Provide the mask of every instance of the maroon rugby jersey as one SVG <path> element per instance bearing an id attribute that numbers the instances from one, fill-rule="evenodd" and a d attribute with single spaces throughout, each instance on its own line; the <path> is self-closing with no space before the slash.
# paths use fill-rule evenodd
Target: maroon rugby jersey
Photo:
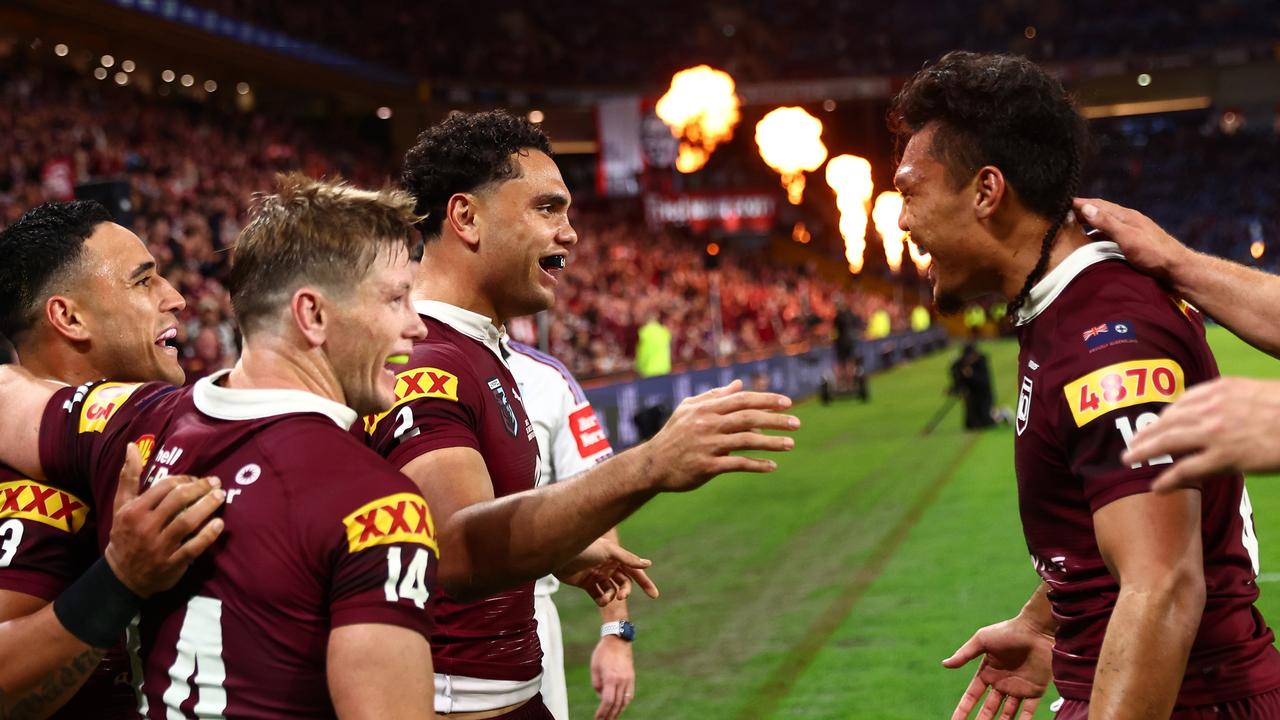
<path id="1" fill-rule="evenodd" d="M 325 662 L 329 631 L 338 626 L 368 623 L 393 624 L 429 634 L 428 589 L 434 586 L 436 544 L 429 511 L 417 488 L 346 432 L 357 417 L 350 409 L 308 393 L 286 390 L 231 390 L 216 385 L 224 371 L 181 390 L 162 384 L 97 383 L 58 392 L 46 408 L 41 429 L 41 463 L 51 482 L 89 494 L 98 507 L 110 506 L 127 444 L 137 444 L 145 457 L 144 486 L 172 473 L 219 476 L 227 493 L 224 533 L 172 590 L 147 601 L 129 645 L 144 681 L 138 701 L 145 717 L 331 718 L 335 716 L 326 683 Z M 99 544 L 107 542 L 109 521 L 99 528 Z"/>
<path id="2" fill-rule="evenodd" d="M 99 557 L 93 514 L 83 498 L 50 485 L 33 481 L 0 463 L 0 589 L 22 593 L 51 602 Z M 54 720 L 94 717 L 112 720 L 136 717 L 134 695 L 130 686 L 129 665 L 122 645 L 109 651 L 74 696 L 50 718 Z"/>
<path id="3" fill-rule="evenodd" d="M 1113 500 L 1148 491 L 1152 481 L 1172 460 L 1166 456 L 1135 467 L 1119 461 L 1129 439 L 1190 386 L 1219 376 L 1198 313 L 1168 296 L 1156 282 L 1130 268 L 1113 243 L 1095 242 L 1077 250 L 1035 287 L 1020 322 L 1020 395 L 1016 420 L 1015 456 L 1023 530 L 1037 571 L 1050 588 L 1049 598 L 1059 626 L 1054 651 L 1054 681 L 1062 697 L 1088 701 L 1106 628 L 1120 588 L 1102 559 L 1095 537 L 1092 514 Z M 1202 495 L 1202 538 L 1207 599 L 1178 700 L 1178 706 L 1200 706 L 1233 700 L 1280 688 L 1280 655 L 1273 646 L 1274 635 L 1256 609 L 1257 539 L 1242 475 L 1207 480 Z"/>
<path id="4" fill-rule="evenodd" d="M 371 446 L 398 468 L 421 455 L 444 448 L 469 447 L 482 454 L 497 498 L 534 488 L 539 464 L 539 452 L 533 428 L 525 412 L 513 377 L 498 353 L 499 330 L 483 316 L 444 303 L 419 301 L 415 304 L 428 330 L 426 339 L 416 342 L 408 365 L 398 375 L 396 404 L 387 413 L 364 420 Z M 534 696 L 541 669 L 541 652 L 533 612 L 533 582 L 528 582 L 474 602 L 459 602 L 441 591 L 435 608 L 432 650 L 437 679 L 437 710 L 445 713 L 499 708 Z M 477 686 L 446 675 L 490 681 L 480 693 L 495 698 L 491 704 L 469 692 Z"/>

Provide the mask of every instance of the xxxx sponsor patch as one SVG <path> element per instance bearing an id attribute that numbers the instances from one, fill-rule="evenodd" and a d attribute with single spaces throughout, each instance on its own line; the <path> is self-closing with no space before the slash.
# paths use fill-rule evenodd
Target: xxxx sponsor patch
<path id="1" fill-rule="evenodd" d="M 1185 382 L 1183 370 L 1175 360 L 1166 358 L 1122 362 L 1104 367 L 1066 384 L 1064 388 L 1065 398 L 1078 428 L 1114 410 L 1153 402 L 1171 403 L 1185 392 Z"/>
<path id="2" fill-rule="evenodd" d="M 0 484 L 0 519 L 13 518 L 35 521 L 72 534 L 78 533 L 85 524 L 89 511 L 85 503 L 70 493 L 30 480 L 19 480 Z"/>
<path id="3" fill-rule="evenodd" d="M 416 543 L 429 547 L 439 555 L 431 514 L 424 499 L 412 493 L 399 493 L 375 500 L 362 506 L 343 519 L 350 553 L 355 553 L 374 546 L 401 543 Z"/>
<path id="4" fill-rule="evenodd" d="M 459 402 L 458 391 L 458 376 L 436 368 L 416 368 L 398 373 L 395 390 L 396 402 L 387 411 L 365 418 L 365 428 L 367 433 L 372 434 L 376 429 L 380 421 L 389 413 L 404 404 L 418 399 L 433 398 L 455 402 Z"/>

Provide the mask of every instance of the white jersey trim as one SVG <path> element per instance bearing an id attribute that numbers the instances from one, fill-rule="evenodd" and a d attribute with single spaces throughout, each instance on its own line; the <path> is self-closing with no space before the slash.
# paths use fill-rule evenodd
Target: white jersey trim
<path id="1" fill-rule="evenodd" d="M 1074 251 L 1057 266 L 1042 278 L 1031 290 L 1026 303 L 1017 314 L 1016 326 L 1021 326 L 1029 323 L 1051 305 L 1061 293 L 1083 270 L 1096 263 L 1112 259 L 1125 259 L 1116 243 L 1109 241 L 1097 241 L 1082 246 Z"/>
<path id="2" fill-rule="evenodd" d="M 510 681 L 476 678 L 458 675 L 435 673 L 435 711 L 439 713 L 479 712 L 499 709 L 529 700 L 539 692 L 542 678 L 541 673 L 529 681 Z"/>
<path id="3" fill-rule="evenodd" d="M 506 337 L 506 331 L 495 326 L 491 318 L 451 304 L 433 300 L 415 300 L 413 306 L 417 313 L 433 318 L 482 343 L 489 349 L 506 365 L 498 344 Z"/>
<path id="4" fill-rule="evenodd" d="M 359 418 L 356 411 L 339 403 L 306 391 L 290 389 L 233 389 L 220 386 L 216 383 L 232 371 L 222 370 L 197 381 L 193 390 L 193 400 L 197 409 L 204 414 L 218 419 L 239 421 L 261 419 L 286 414 L 312 412 L 325 415 L 345 431 Z"/>

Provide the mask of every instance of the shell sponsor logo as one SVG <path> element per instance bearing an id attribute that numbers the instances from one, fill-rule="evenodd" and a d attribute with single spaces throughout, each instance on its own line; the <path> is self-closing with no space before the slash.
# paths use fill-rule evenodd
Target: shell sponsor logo
<path id="1" fill-rule="evenodd" d="M 30 480 L 18 480 L 0 484 L 0 519 L 13 518 L 38 522 L 71 534 L 77 533 L 84 527 L 89 511 L 87 505 L 77 497 L 65 491 Z"/>
<path id="2" fill-rule="evenodd" d="M 356 553 L 374 546 L 404 543 L 416 543 L 430 548 L 439 555 L 432 516 L 423 497 L 412 493 L 397 493 L 367 503 L 344 518 L 349 553 Z"/>
<path id="3" fill-rule="evenodd" d="M 117 412 L 140 385 L 139 383 L 123 383 L 107 382 L 94 387 L 85 398 L 79 422 L 79 433 L 101 432 L 106 426 L 111 417 Z"/>
<path id="4" fill-rule="evenodd" d="M 155 447 L 156 439 L 154 435 L 147 434 L 140 437 L 132 443 L 139 449 L 142 465 L 145 467 L 151 457 Z"/>
<path id="5" fill-rule="evenodd" d="M 415 400 L 425 398 L 434 398 L 458 402 L 458 379 L 456 375 L 436 368 L 427 367 L 407 370 L 398 374 L 395 388 L 396 402 L 387 411 L 364 418 L 366 432 L 372 434 L 385 416 L 400 406 Z"/>

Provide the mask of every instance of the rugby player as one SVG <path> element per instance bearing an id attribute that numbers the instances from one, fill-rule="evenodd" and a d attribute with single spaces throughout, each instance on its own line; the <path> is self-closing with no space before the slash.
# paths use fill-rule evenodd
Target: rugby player
<path id="1" fill-rule="evenodd" d="M 516 382 L 536 435 L 540 454 L 539 486 L 565 481 L 582 474 L 614 454 L 603 427 L 572 372 L 552 356 L 504 337 L 499 346 Z M 615 720 L 634 697 L 635 675 L 631 646 L 636 630 L 631 622 L 625 597 L 602 606 L 601 636 L 590 660 L 592 684 L 602 700 L 595 714 L 596 720 Z M 534 587 L 535 619 L 542 652 L 542 676 L 540 691 L 544 703 L 556 720 L 569 720 L 567 689 L 560 618 L 552 596 L 559 588 L 559 581 L 552 574 L 538 580 Z M 618 542 L 616 527 L 606 535 Z"/>
<path id="2" fill-rule="evenodd" d="M 1206 479 L 1226 473 L 1280 471 L 1280 443 L 1275 442 L 1275 428 L 1280 427 L 1280 381 L 1222 377 L 1191 389 L 1155 422 L 1138 431 L 1124 461 L 1145 463 L 1155 456 L 1172 455 L 1178 459 L 1159 476 L 1153 486 L 1156 492 L 1196 486 Z M 1141 213 L 1102 200 L 1076 198 L 1075 209 L 1082 219 L 1112 237 L 1135 266 L 1174 288 L 1181 295 L 1247 342 L 1275 357 L 1280 357 L 1280 277 L 1220 258 L 1191 251 Z"/>
<path id="3" fill-rule="evenodd" d="M 179 475 L 155 484 L 135 502 L 137 467 L 114 501 L 116 529 L 101 561 L 96 532 L 98 518 L 84 497 L 51 487 L 0 465 L 0 652 L 0 717 L 136 718 L 136 702 L 128 681 L 129 666 L 122 642 L 125 626 L 98 628 L 70 616 L 70 630 L 59 621 L 80 597 L 95 598 L 95 582 L 121 583 L 137 596 L 146 597 L 171 586 L 194 557 L 212 544 L 223 524 L 216 518 L 188 540 L 221 503 L 210 481 L 184 483 Z M 14 341 L 21 363 L 35 376 L 71 386 L 100 379 L 183 381 L 175 350 L 166 344 L 176 333 L 176 313 L 184 307 L 182 297 L 157 273 L 154 260 L 136 235 L 111 221 L 108 211 L 96 202 L 78 201 L 34 207 L 0 234 L 0 332 Z"/>
<path id="4" fill-rule="evenodd" d="M 504 321 L 548 308 L 576 236 L 568 218 L 570 195 L 550 154 L 549 141 L 535 125 L 503 112 L 452 115 L 421 134 L 405 158 L 403 182 L 417 200 L 426 246 L 414 288 L 415 306 L 429 328 L 428 339 L 416 343 L 406 370 L 400 373 L 395 408 L 366 422 L 372 446 L 417 483 L 436 514 L 441 545 L 440 595 L 433 638 L 437 711 L 463 718 L 550 718 L 538 695 L 541 655 L 534 618 L 533 582 L 550 572 L 591 592 L 600 603 L 628 593 L 628 582 L 601 591 L 595 578 L 628 573 L 652 596 L 657 593 L 640 571 L 647 563 L 618 548 L 586 555 L 583 550 L 659 492 L 692 490 L 722 472 L 769 472 L 777 466 L 769 459 L 731 455 L 736 450 L 782 451 L 794 446 L 791 437 L 765 435 L 757 429 L 792 430 L 800 425 L 797 418 L 777 413 L 791 404 L 783 395 L 742 392 L 740 381 L 685 401 L 653 441 L 613 457 L 572 481 L 534 489 L 540 464 L 536 435 L 499 346 Z"/>
<path id="5" fill-rule="evenodd" d="M 89 383 L 73 389 L 32 382 L 19 371 L 0 369 L 0 392 L 19 417 L 43 417 L 37 434 L 30 424 L 0 417 L 0 452 L 15 468 L 89 494 L 100 503 L 115 491 L 113 480 L 131 445 L 147 458 L 144 483 L 154 482 L 171 473 L 200 471 L 226 478 L 225 530 L 217 546 L 197 561 L 178 587 L 147 602 L 129 645 L 141 676 L 139 709 L 144 717 L 415 718 L 432 717 L 427 603 L 433 593 L 436 545 L 429 510 L 411 482 L 390 468 L 348 432 L 361 413 L 377 412 L 392 403 L 394 376 L 384 368 L 387 358 L 405 354 L 426 332 L 409 303 L 414 200 L 400 191 L 369 192 L 292 175 L 281 179 L 279 194 L 258 198 L 253 220 L 240 234 L 230 281 L 232 300 L 246 343 L 238 365 L 180 389 L 164 383 Z M 99 598 L 103 613 L 115 613 L 116 597 Z"/>
<path id="6" fill-rule="evenodd" d="M 905 145 L 894 180 L 905 199 L 899 225 L 935 258 L 932 279 L 937 306 L 949 310 L 978 295 L 990 292 L 1007 298 L 1019 332 L 1020 397 L 1015 425 L 1015 463 L 1024 535 L 1042 583 L 1017 618 L 980 630 L 943 664 L 954 668 L 982 655 L 979 669 L 953 714 L 962 719 L 981 701 L 978 717 L 1029 718 L 1051 678 L 1064 699 L 1057 718 L 1267 718 L 1280 717 L 1280 661 L 1273 634 L 1255 608 L 1257 543 L 1242 476 L 1233 475 L 1198 490 L 1156 495 L 1149 488 L 1166 457 L 1135 466 L 1120 459 L 1129 438 L 1188 387 L 1218 375 L 1198 315 L 1126 263 L 1115 245 L 1068 222 L 1085 140 L 1085 126 L 1061 84 L 1025 58 L 953 52 L 911 78 L 890 105 L 890 127 Z"/>

